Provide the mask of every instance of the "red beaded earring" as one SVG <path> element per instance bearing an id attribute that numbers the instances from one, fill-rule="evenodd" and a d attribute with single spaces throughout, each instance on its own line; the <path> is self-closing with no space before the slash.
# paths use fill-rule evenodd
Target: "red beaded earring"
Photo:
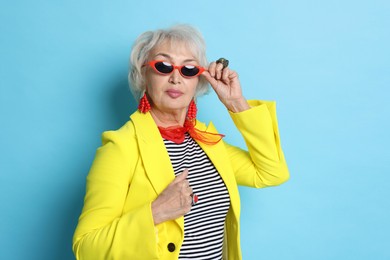
<path id="1" fill-rule="evenodd" d="M 140 100 L 138 107 L 138 110 L 142 113 L 147 113 L 149 110 L 150 112 L 151 106 L 147 97 L 146 93 L 146 91 Z"/>
<path id="2" fill-rule="evenodd" d="M 194 99 L 192 99 L 189 105 L 187 113 L 187 118 L 190 120 L 192 120 L 196 119 L 197 113 L 197 107 L 195 102 Z"/>

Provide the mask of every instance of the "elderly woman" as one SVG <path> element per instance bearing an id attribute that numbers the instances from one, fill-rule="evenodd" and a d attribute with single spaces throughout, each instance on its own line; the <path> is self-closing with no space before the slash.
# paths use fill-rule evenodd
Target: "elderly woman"
<path id="1" fill-rule="evenodd" d="M 258 188 L 277 185 L 286 181 L 289 175 L 280 142 L 274 102 L 248 101 L 243 97 L 237 73 L 229 68 L 227 59 L 220 59 L 216 62 L 207 63 L 203 38 L 193 27 L 181 25 L 164 30 L 150 31 L 143 34 L 137 39 L 131 53 L 129 78 L 133 94 L 140 99 L 138 109 L 120 130 L 103 132 L 103 144 L 97 151 L 96 156 L 88 176 L 84 208 L 74 235 L 73 249 L 77 259 L 143 259 L 241 259 L 240 242 L 240 202 L 237 184 Z M 213 88 L 246 142 L 248 152 L 226 143 L 211 123 L 207 126 L 196 119 L 196 98 L 207 92 L 209 84 Z"/>

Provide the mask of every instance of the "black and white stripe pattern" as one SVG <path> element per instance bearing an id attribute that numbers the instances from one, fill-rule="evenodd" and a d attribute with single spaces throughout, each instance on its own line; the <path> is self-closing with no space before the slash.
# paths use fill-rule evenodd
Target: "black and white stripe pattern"
<path id="1" fill-rule="evenodd" d="M 224 226 L 226 215 L 230 206 L 230 198 L 226 187 L 222 179 L 214 166 L 208 157 L 198 144 L 187 134 L 182 144 L 177 144 L 168 140 L 164 140 L 175 174 L 176 175 L 180 173 L 185 169 L 189 170 L 188 180 L 193 190 L 194 194 L 198 195 L 198 202 L 192 207 L 191 211 L 184 216 L 184 241 L 180 251 L 179 259 L 197 259 L 201 260 L 206 259 L 222 259 L 222 253 L 224 234 Z"/>

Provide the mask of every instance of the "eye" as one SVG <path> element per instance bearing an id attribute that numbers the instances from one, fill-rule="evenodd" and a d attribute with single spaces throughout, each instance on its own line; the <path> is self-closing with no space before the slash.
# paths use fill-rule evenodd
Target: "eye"
<path id="1" fill-rule="evenodd" d="M 167 62 L 157 62 L 155 65 L 155 67 L 159 72 L 164 73 L 169 73 L 173 71 L 173 67 L 172 64 L 171 64 Z"/>
<path id="2" fill-rule="evenodd" d="M 163 64 L 164 65 L 169 67 L 173 65 L 168 62 L 162 62 Z"/>
<path id="3" fill-rule="evenodd" d="M 194 69 L 196 67 L 193 65 L 185 65 L 184 68 L 190 70 Z"/>
<path id="4" fill-rule="evenodd" d="M 181 71 L 183 75 L 190 77 L 194 76 L 198 74 L 199 70 L 196 66 L 192 65 L 186 65 L 182 67 Z"/>

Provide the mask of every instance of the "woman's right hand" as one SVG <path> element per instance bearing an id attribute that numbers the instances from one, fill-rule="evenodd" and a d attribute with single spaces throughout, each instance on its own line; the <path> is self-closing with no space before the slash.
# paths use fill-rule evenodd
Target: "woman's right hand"
<path id="1" fill-rule="evenodd" d="M 182 216 L 190 211 L 192 204 L 192 189 L 189 185 L 187 178 L 188 174 L 188 170 L 186 169 L 173 180 L 161 194 L 153 201 L 151 206 L 154 223 L 155 225 L 159 224 L 168 220 L 172 220 Z"/>

